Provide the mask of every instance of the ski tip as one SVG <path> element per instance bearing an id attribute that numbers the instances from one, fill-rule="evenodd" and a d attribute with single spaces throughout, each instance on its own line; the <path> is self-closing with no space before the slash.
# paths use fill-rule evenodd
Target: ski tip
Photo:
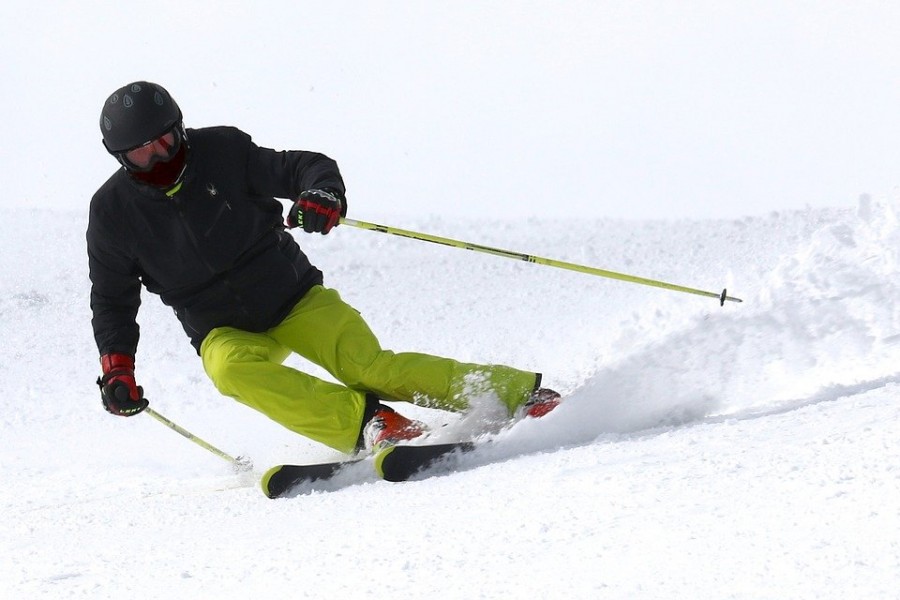
<path id="1" fill-rule="evenodd" d="M 274 488 L 272 482 L 273 478 L 277 478 L 278 473 L 282 470 L 282 465 L 278 465 L 271 468 L 264 473 L 260 481 L 260 485 L 263 492 L 268 498 L 273 499 L 277 498 L 284 493 L 284 489 L 279 490 Z"/>
<path id="2" fill-rule="evenodd" d="M 378 452 L 374 459 L 374 468 L 379 478 L 385 479 L 384 465 L 385 459 L 387 459 L 398 446 L 391 446 Z"/>

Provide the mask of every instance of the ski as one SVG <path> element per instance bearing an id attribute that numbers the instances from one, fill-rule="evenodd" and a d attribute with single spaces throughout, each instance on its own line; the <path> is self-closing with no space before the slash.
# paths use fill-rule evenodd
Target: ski
<path id="1" fill-rule="evenodd" d="M 378 452 L 374 460 L 375 470 L 379 477 L 389 482 L 401 482 L 437 466 L 453 454 L 470 452 L 476 445 L 472 442 L 456 442 L 413 446 L 392 446 Z M 314 464 L 281 464 L 272 467 L 263 474 L 260 483 L 263 492 L 268 498 L 275 499 L 288 496 L 292 490 L 304 485 L 321 484 L 323 488 L 351 467 L 365 461 L 366 457 L 348 460 Z"/>
<path id="2" fill-rule="evenodd" d="M 333 490 L 375 479 L 370 469 L 365 475 L 362 464 L 358 470 L 355 466 L 362 462 L 373 463 L 372 456 L 333 462 L 314 464 L 283 464 L 272 467 L 261 477 L 261 487 L 266 496 L 273 499 L 288 496 L 296 487 L 307 486 L 303 492 Z M 440 471 L 439 467 L 445 467 L 447 471 L 454 469 L 453 457 L 468 453 L 490 441 L 484 440 L 478 442 L 466 441 L 447 443 L 427 443 L 416 445 L 394 445 L 376 452 L 374 456 L 375 473 L 383 480 L 393 482 L 403 482 L 434 469 Z M 559 403 L 559 395 L 551 390 L 540 390 L 553 395 L 543 398 L 526 412 L 525 418 L 538 418 L 549 412 Z"/>
<path id="3" fill-rule="evenodd" d="M 265 495 L 272 499 L 283 497 L 295 488 L 303 484 L 310 484 L 316 482 L 326 482 L 333 479 L 349 467 L 360 462 L 365 459 L 348 459 L 350 460 L 315 464 L 284 464 L 273 466 L 261 478 L 260 484 Z"/>
<path id="4" fill-rule="evenodd" d="M 375 469 L 379 476 L 386 481 L 397 482 L 402 482 L 446 462 L 452 455 L 470 452 L 476 447 L 474 442 L 456 442 L 424 445 L 401 445 L 389 447 L 377 453 L 375 459 Z"/>

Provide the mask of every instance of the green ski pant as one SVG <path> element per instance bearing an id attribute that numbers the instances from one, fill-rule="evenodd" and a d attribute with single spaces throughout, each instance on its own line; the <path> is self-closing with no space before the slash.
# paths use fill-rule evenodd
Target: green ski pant
<path id="1" fill-rule="evenodd" d="M 468 406 L 467 396 L 492 391 L 511 413 L 526 401 L 539 381 L 538 374 L 500 365 L 476 365 L 419 353 L 397 353 L 382 349 L 377 339 L 359 313 L 341 299 L 337 291 L 316 285 L 299 302 L 282 322 L 268 331 L 257 333 L 226 327 L 213 329 L 203 341 L 200 351 L 205 371 L 220 392 L 250 406 L 291 430 L 343 452 L 354 452 L 360 433 L 368 391 L 384 399 L 411 402 L 419 405 L 453 411 L 464 411 Z M 292 352 L 326 369 L 340 384 L 323 380 L 282 364 Z"/>

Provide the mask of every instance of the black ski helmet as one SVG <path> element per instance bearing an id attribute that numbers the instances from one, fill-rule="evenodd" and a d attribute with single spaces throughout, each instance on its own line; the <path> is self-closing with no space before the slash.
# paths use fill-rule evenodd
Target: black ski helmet
<path id="1" fill-rule="evenodd" d="M 182 113 L 179 107 L 168 91 L 158 84 L 144 81 L 139 81 L 125 85 L 111 94 L 104 104 L 100 118 L 100 125 L 104 145 L 111 154 L 116 155 L 139 146 L 164 134 L 182 121 Z"/>

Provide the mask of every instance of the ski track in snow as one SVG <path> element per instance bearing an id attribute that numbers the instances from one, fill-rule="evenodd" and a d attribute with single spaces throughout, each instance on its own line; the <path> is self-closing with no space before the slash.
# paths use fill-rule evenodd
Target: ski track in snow
<path id="1" fill-rule="evenodd" d="M 568 396 L 556 412 L 491 436 L 494 442 L 456 460 L 456 474 L 397 486 L 376 480 L 368 463 L 357 464 L 328 489 L 288 500 L 268 501 L 256 488 L 257 475 L 272 463 L 334 460 L 336 454 L 285 431 L 250 410 L 216 394 L 172 313 L 145 294 L 137 374 L 155 409 L 222 449 L 254 459 L 255 474 L 231 474 L 227 464 L 147 418 L 117 419 L 103 413 L 95 384 L 97 361 L 90 326 L 83 212 L 58 213 L 50 224 L 39 211 L 4 208 L 0 329 L 2 524 L 0 587 L 23 597 L 247 597 L 265 594 L 370 597 L 398 594 L 447 597 L 754 597 L 894 597 L 900 586 L 900 478 L 896 394 L 900 380 L 900 228 L 894 203 L 863 198 L 855 208 L 790 212 L 726 221 L 576 221 L 512 220 L 488 225 L 430 217 L 387 224 L 716 291 L 725 286 L 745 303 L 722 306 L 711 300 L 345 228 L 326 236 L 297 236 L 330 284 L 363 313 L 387 348 L 438 353 L 469 361 L 499 362 L 544 372 L 545 383 Z M 404 412 L 435 425 L 437 441 L 484 434 L 494 405 L 479 397 L 472 415 L 460 418 L 424 408 L 403 406 Z"/>

